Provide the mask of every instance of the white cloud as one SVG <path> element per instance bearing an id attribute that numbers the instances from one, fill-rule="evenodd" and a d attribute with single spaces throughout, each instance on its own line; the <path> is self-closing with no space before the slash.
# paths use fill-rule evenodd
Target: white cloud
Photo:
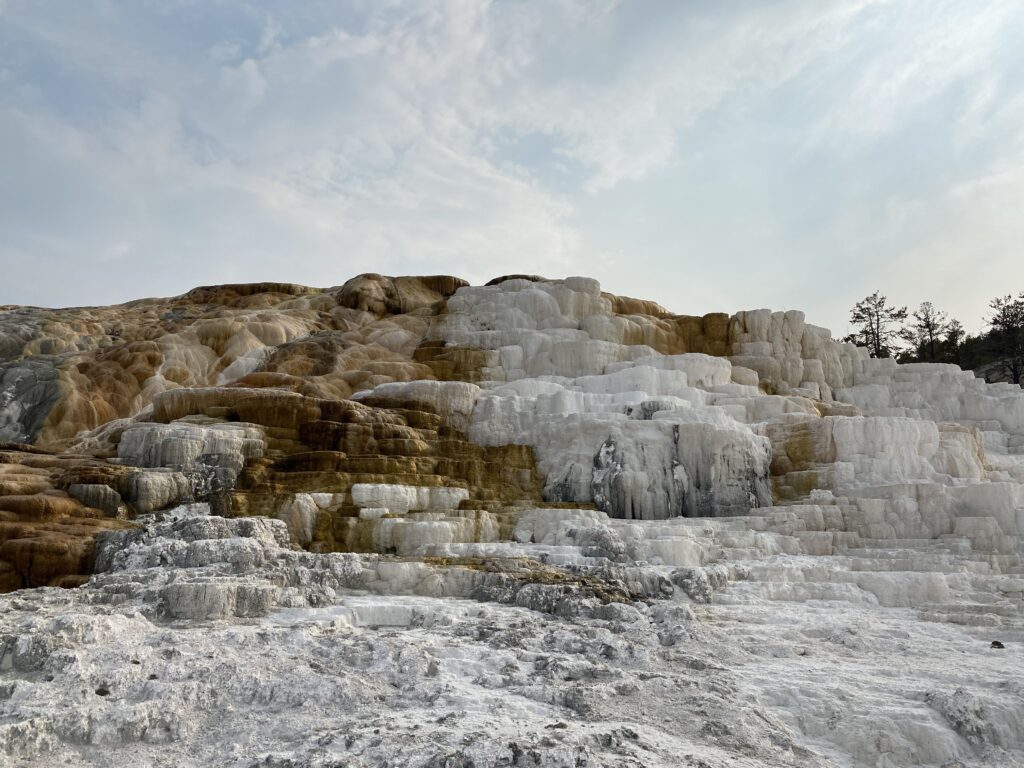
<path id="1" fill-rule="evenodd" d="M 1019 125 L 1024 124 L 1020 76 L 1010 71 L 1005 43 L 1021 16 L 1010 0 L 943 7 L 921 0 L 639 4 L 569 0 L 540 4 L 449 0 L 437 3 L 358 3 L 317 6 L 250 3 L 188 6 L 81 2 L 55 13 L 29 3 L 8 5 L 0 41 L 0 153 L 13 172 L 0 180 L 0 266 L 10 278 L 0 284 L 0 301 L 89 302 L 184 290 L 194 284 L 271 278 L 329 285 L 359 271 L 457 273 L 477 281 L 512 270 L 559 274 L 599 271 L 616 285 L 656 280 L 649 294 L 721 281 L 715 301 L 815 303 L 803 284 L 785 274 L 806 275 L 815 249 L 851 260 L 918 263 L 954 241 L 1006 254 L 1015 224 L 999 214 L 1018 187 Z M 908 137 L 903 132 L 937 103 L 948 107 L 918 130 L 949 137 L 949 167 L 924 169 L 905 190 L 883 175 L 887 163 L 898 164 Z M 674 196 L 715 200 L 698 237 L 665 200 Z M 792 261 L 749 289 L 778 291 L 757 301 L 734 287 L 736 274 L 752 274 L 777 253 Z M 599 217 L 613 200 L 638 209 L 606 242 Z M 693 311 L 701 299 L 695 287 L 673 308 Z M 835 324 L 834 300 L 812 318 Z M 715 146 L 715 134 L 735 136 L 735 145 Z M 698 173 L 701 157 L 714 157 L 716 166 Z M 680 243 L 700 251 L 681 260 Z M 821 162 L 821 179 L 802 166 Z M 97 274 L 97 259 L 118 269 Z"/>
<path id="2" fill-rule="evenodd" d="M 997 58 L 1002 49 L 1000 43 L 1014 17 L 1020 18 L 1021 5 L 1014 0 L 998 0 L 975 4 L 930 0 L 909 0 L 883 6 L 884 14 L 869 20 L 851 44 L 862 52 L 863 62 L 848 91 L 844 92 L 813 130 L 811 139 L 816 143 L 841 143 L 853 140 L 873 140 L 902 127 L 915 112 L 959 83 L 971 83 L 967 114 L 986 105 L 999 77 Z"/>
<path id="3" fill-rule="evenodd" d="M 260 65 L 249 57 L 236 66 L 225 66 L 221 68 L 220 79 L 222 88 L 228 98 L 237 98 L 240 106 L 244 108 L 251 108 L 257 106 L 263 100 L 267 87 L 267 83 L 261 71 Z"/>

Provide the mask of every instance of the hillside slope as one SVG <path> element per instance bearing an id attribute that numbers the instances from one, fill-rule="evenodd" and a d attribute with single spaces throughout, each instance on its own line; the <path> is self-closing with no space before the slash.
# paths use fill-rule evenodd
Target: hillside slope
<path id="1" fill-rule="evenodd" d="M 391 278 L 367 273 L 329 290 L 279 284 L 223 286 L 105 308 L 0 310 L 0 589 L 89 583 L 76 591 L 16 591 L 0 635 L 46 637 L 72 613 L 74 665 L 46 640 L 27 657 L 10 644 L 16 689 L 46 667 L 50 680 L 0 702 L 0 749 L 30 762 L 50 753 L 87 764 L 108 754 L 91 746 L 131 749 L 171 743 L 173 760 L 225 763 L 228 743 L 239 743 L 245 765 L 564 765 L 676 765 L 688 749 L 695 765 L 819 765 L 1015 765 L 1023 758 L 1024 567 L 1024 392 L 1009 384 L 989 384 L 954 366 L 875 360 L 792 311 L 678 316 L 651 302 L 605 294 L 594 279 L 509 276 L 478 287 L 448 276 Z M 296 667 L 259 649 L 264 629 L 317 672 L 307 692 L 319 716 L 289 709 L 284 724 L 201 744 L 201 733 L 218 724 L 215 690 L 259 721 L 261 696 L 302 704 Z M 170 640 L 187 656 L 254 671 L 228 680 L 151 655 Z M 382 743 L 351 703 L 360 690 L 377 698 L 382 727 L 405 735 Z M 352 739 L 319 743 L 310 734 L 318 716 L 346 723 Z M 391 687 L 381 686 L 356 649 L 361 642 L 378 654 Z M 141 655 L 162 685 L 124 672 Z M 345 652 L 320 647 L 324 633 L 342 632 Z M 324 654 L 349 676 L 339 683 L 317 657 Z M 65 703 L 60 688 L 84 691 Z"/>

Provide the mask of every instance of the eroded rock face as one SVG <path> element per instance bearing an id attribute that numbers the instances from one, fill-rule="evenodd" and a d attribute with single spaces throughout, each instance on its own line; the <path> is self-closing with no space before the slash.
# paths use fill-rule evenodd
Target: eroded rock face
<path id="1" fill-rule="evenodd" d="M 0 447 L 0 591 L 18 590 L 0 599 L 0 758 L 27 765 L 641 765 L 781 766 L 906 765 L 1016 766 L 1024 760 L 1023 625 L 1024 397 L 1018 388 L 988 385 L 953 367 L 874 361 L 790 311 L 680 316 L 651 302 L 606 294 L 594 280 L 511 275 L 479 288 L 450 277 L 394 278 L 368 273 L 330 290 L 275 284 L 212 287 L 111 308 L 0 310 L 0 434 L 23 442 Z M 23 588 L 83 583 L 77 591 Z"/>
<path id="2" fill-rule="evenodd" d="M 107 483 L 116 481 L 110 476 L 118 471 L 106 466 L 105 462 L 83 457 L 59 457 L 24 446 L 0 446 L 0 591 L 50 585 L 74 586 L 87 579 L 93 570 L 93 539 L 98 532 L 127 526 L 118 494 Z M 103 473 L 105 483 L 81 483 L 75 481 L 97 473 Z"/>
<path id="3" fill-rule="evenodd" d="M 477 288 L 451 277 L 396 278 L 367 273 L 329 290 L 273 283 L 201 288 L 175 299 L 138 301 L 121 307 L 66 310 L 6 309 L 0 316 L 6 370 L 0 430 L 92 460 L 90 467 L 31 492 L 66 496 L 106 519 L 126 518 L 182 503 L 206 501 L 220 514 L 263 515 L 285 520 L 295 540 L 310 549 L 415 553 L 428 546 L 507 539 L 522 505 L 589 505 L 624 520 L 743 515 L 776 504 L 814 504 L 862 535 L 899 538 L 965 535 L 1006 555 L 1018 551 L 1024 474 L 1024 399 L 1012 387 L 987 385 L 954 367 L 875 361 L 805 321 L 801 313 L 760 310 L 699 318 L 675 315 L 654 303 L 606 294 L 594 280 L 509 276 Z M 458 503 L 416 504 L 355 498 L 358 487 L 418 488 L 430 498 L 458 498 Z M 57 501 L 31 502 L 51 511 Z"/>
<path id="4" fill-rule="evenodd" d="M 57 310 L 19 307 L 0 308 L 0 441 L 30 442 L 53 448 L 67 447 L 79 433 L 140 412 L 160 393 L 180 387 L 213 386 L 235 382 L 292 388 L 320 396 L 348 397 L 352 392 L 387 381 L 433 378 L 429 366 L 415 364 L 411 357 L 430 326 L 430 318 L 444 308 L 445 299 L 466 283 L 448 276 L 388 278 L 364 274 L 339 287 L 324 289 L 274 283 L 204 287 L 175 298 L 142 300 L 114 307 L 93 307 Z"/>
<path id="5" fill-rule="evenodd" d="M 200 288 L 173 299 L 148 299 L 120 306 L 61 310 L 11 307 L 0 309 L 0 441 L 34 444 L 53 452 L 110 460 L 109 469 L 96 462 L 86 473 L 83 460 L 58 459 L 84 476 L 64 480 L 62 475 L 30 492 L 46 494 L 36 502 L 0 501 L 5 510 L 4 554 L 0 554 L 3 589 L 47 583 L 88 572 L 94 529 L 111 524 L 80 521 L 127 517 L 194 500 L 212 500 L 222 513 L 232 510 L 231 494 L 245 463 L 260 460 L 268 440 L 276 457 L 306 447 L 281 435 L 313 420 L 312 400 L 348 398 L 353 392 L 387 382 L 435 378 L 430 365 L 413 359 L 435 316 L 444 310 L 445 298 L 465 283 L 450 277 L 395 278 L 367 275 L 327 290 L 284 284 L 231 285 Z M 12 453 L 6 463 L 29 467 L 41 460 Z M 0 497 L 17 497 L 17 487 L 0 485 Z M 252 411 L 258 419 L 249 426 L 225 421 L 242 421 Z M 275 506 L 276 493 L 259 508 Z M 26 508 L 32 504 L 46 512 L 42 516 Z M 72 501 L 52 502 L 54 496 Z"/>

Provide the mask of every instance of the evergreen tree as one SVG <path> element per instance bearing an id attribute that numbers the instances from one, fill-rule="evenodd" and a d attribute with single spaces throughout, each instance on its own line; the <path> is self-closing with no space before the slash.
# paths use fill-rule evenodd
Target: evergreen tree
<path id="1" fill-rule="evenodd" d="M 961 366 L 961 349 L 965 339 L 965 332 L 961 323 L 958 320 L 954 319 L 947 324 L 945 338 L 943 342 L 943 357 L 944 361 L 956 364 Z"/>
<path id="2" fill-rule="evenodd" d="M 850 322 L 857 327 L 857 331 L 843 339 L 867 348 L 871 357 L 878 358 L 892 357 L 894 352 L 898 351 L 898 342 L 906 337 L 906 331 L 901 324 L 907 319 L 907 308 L 890 306 L 886 297 L 876 291 L 871 295 L 866 297 L 852 308 Z"/>
<path id="3" fill-rule="evenodd" d="M 1010 295 L 993 299 L 989 305 L 993 313 L 987 320 L 990 330 L 989 339 L 992 352 L 1008 378 L 1014 383 L 1020 385 L 1024 375 L 1024 292 L 1016 299 Z"/>
<path id="4" fill-rule="evenodd" d="M 912 315 L 912 321 L 908 329 L 906 338 L 913 344 L 919 360 L 927 362 L 937 362 L 940 358 L 940 348 L 943 338 L 948 332 L 950 323 L 947 314 L 935 308 L 931 302 L 925 301 L 920 306 Z"/>

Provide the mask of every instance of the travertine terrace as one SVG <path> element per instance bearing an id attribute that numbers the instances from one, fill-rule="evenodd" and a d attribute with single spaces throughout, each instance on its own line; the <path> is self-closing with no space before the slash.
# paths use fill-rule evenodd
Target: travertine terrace
<path id="1" fill-rule="evenodd" d="M 791 310 L 685 316 L 639 299 L 612 296 L 591 279 L 509 276 L 478 287 L 449 276 L 391 278 L 367 273 L 329 290 L 266 283 L 200 288 L 179 297 L 81 309 L 0 308 L 0 585 L 7 592 L 0 613 L 0 757 L 13 765 L 450 766 L 1018 766 L 1024 763 L 1024 391 L 1009 384 L 990 385 L 955 366 L 875 360 Z"/>

